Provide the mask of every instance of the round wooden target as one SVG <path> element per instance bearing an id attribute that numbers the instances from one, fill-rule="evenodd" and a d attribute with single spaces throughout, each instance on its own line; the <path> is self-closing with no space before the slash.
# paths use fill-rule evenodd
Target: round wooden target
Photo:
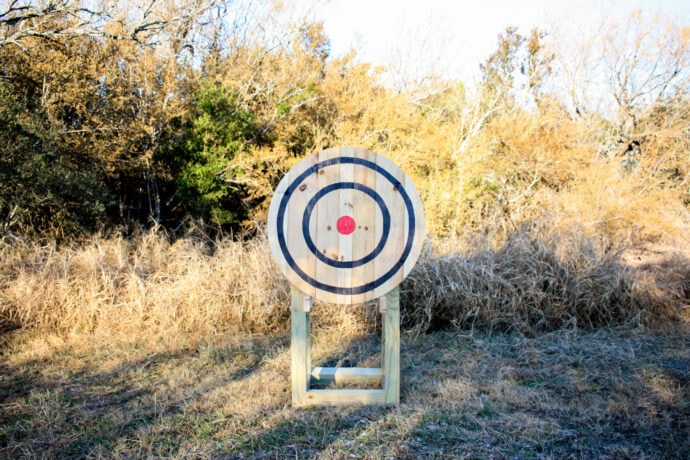
<path id="1" fill-rule="evenodd" d="M 290 282 L 305 293 L 325 302 L 348 304 L 365 302 L 382 296 L 397 286 L 412 269 L 420 254 L 424 237 L 424 216 L 420 198 L 410 180 L 399 167 L 385 157 L 364 149 L 351 147 L 340 147 L 321 151 L 306 158 L 291 169 L 278 185 L 270 205 L 268 219 L 268 232 L 271 249 L 278 264 Z"/>

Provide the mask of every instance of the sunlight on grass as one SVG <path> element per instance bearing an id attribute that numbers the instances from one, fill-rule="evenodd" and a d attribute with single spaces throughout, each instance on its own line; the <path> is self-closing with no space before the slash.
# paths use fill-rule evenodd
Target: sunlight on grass
<path id="1" fill-rule="evenodd" d="M 485 335 L 459 336 L 448 332 L 403 339 L 402 401 L 398 408 L 351 406 L 297 410 L 290 408 L 288 338 L 284 336 L 217 336 L 210 342 L 180 344 L 178 348 L 133 339 L 104 343 L 64 341 L 38 355 L 30 351 L 27 345 L 56 343 L 54 339 L 18 335 L 16 345 L 3 353 L 1 378 L 3 423 L 0 438 L 3 455 L 12 456 L 32 452 L 50 456 L 224 456 L 322 456 L 330 458 L 353 455 L 376 456 L 464 455 L 479 456 L 559 456 L 578 451 L 580 456 L 673 455 L 689 450 L 686 437 L 689 365 L 681 331 L 663 336 L 623 330 L 591 333 L 555 332 L 533 340 L 517 335 Z M 372 350 L 358 345 L 342 351 L 354 362 L 367 356 Z M 321 334 L 322 345 L 337 336 Z"/>

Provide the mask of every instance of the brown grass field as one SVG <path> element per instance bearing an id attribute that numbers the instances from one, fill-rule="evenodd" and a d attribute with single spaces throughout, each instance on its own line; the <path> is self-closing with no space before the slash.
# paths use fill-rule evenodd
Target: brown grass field
<path id="1" fill-rule="evenodd" d="M 134 239 L 102 238 L 64 246 L 17 241 L 3 244 L 1 307 L 3 327 L 0 361 L 0 457 L 13 458 L 687 458 L 690 454 L 690 336 L 688 310 L 690 259 L 680 250 L 620 251 L 577 234 L 550 234 L 542 226 L 517 231 L 497 246 L 479 242 L 432 243 L 402 288 L 401 406 L 294 409 L 290 405 L 289 286 L 272 262 L 266 242 L 210 241 L 191 236 L 172 243 L 154 231 Z M 316 304 L 314 311 L 314 365 L 375 366 L 380 354 L 378 313 L 371 305 L 348 307 Z"/>
<path id="2" fill-rule="evenodd" d="M 2 456 L 8 458 L 33 457 L 56 458 L 464 458 L 687 458 L 690 447 L 688 433 L 690 416 L 688 381 L 690 374 L 687 330 L 663 334 L 624 330 L 600 330 L 596 332 L 557 331 L 534 339 L 516 335 L 459 334 L 444 332 L 402 338 L 402 399 L 399 408 L 349 407 L 297 410 L 290 408 L 289 371 L 289 338 L 283 334 L 270 336 L 226 335 L 188 340 L 173 336 L 153 344 L 135 339 L 103 343 L 51 336 L 27 337 L 5 349 L 2 364 Z M 378 348 L 370 336 L 330 330 L 316 335 L 315 353 L 318 360 L 335 362 L 347 357 L 353 365 L 376 357 Z"/>

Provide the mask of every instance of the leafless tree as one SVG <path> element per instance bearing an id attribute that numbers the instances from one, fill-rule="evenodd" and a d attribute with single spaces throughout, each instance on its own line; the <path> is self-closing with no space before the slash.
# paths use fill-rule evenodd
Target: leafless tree
<path id="1" fill-rule="evenodd" d="M 639 117 L 643 111 L 668 98 L 679 91 L 687 91 L 690 80 L 690 40 L 687 28 L 677 28 L 669 21 L 658 16 L 648 21 L 640 12 L 634 12 L 622 26 L 612 28 L 603 38 L 603 61 L 608 73 L 610 90 L 619 108 L 623 124 L 629 124 L 633 132 L 636 130 Z"/>
<path id="2" fill-rule="evenodd" d="M 22 42 L 25 38 L 34 37 L 56 41 L 77 37 L 90 36 L 103 36 L 120 39 L 129 39 L 145 44 L 155 44 L 163 33 L 175 27 L 176 30 L 167 36 L 185 37 L 195 24 L 204 23 L 200 20 L 216 4 L 218 0 L 191 0 L 182 7 L 175 7 L 165 0 L 151 0 L 144 5 L 127 2 L 88 2 L 76 0 L 11 0 L 0 7 L 0 47 L 14 45 L 23 48 Z"/>

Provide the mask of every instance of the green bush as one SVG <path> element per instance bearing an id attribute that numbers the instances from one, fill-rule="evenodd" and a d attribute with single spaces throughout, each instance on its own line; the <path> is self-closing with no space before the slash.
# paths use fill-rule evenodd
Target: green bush
<path id="1" fill-rule="evenodd" d="M 182 163 L 177 181 L 178 197 L 196 217 L 206 218 L 216 225 L 235 225 L 241 222 L 248 212 L 242 203 L 247 194 L 242 179 L 245 171 L 233 161 L 239 154 L 248 150 L 248 142 L 255 136 L 256 130 L 252 113 L 239 107 L 237 95 L 224 86 L 213 84 L 205 84 L 199 91 L 196 105 L 197 109 L 196 118 L 192 121 L 187 140 L 183 148 L 182 157 L 177 160 Z"/>

